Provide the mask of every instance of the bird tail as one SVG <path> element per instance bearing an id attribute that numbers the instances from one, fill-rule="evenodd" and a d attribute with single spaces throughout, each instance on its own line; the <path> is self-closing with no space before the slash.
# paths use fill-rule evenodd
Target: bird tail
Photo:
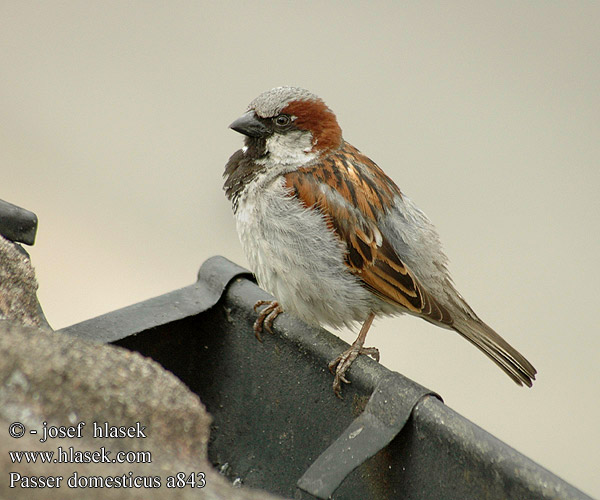
<path id="1" fill-rule="evenodd" d="M 478 318 L 465 318 L 454 322 L 452 326 L 458 333 L 477 347 L 491 359 L 514 381 L 519 385 L 525 385 L 531 388 L 537 371 L 528 360 L 509 344 L 498 334 L 490 327 Z"/>

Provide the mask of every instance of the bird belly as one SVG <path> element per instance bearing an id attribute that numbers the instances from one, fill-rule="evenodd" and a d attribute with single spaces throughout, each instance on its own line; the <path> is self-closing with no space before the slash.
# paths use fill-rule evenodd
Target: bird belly
<path id="1" fill-rule="evenodd" d="M 282 179 L 278 179 L 263 188 L 259 196 L 253 196 L 251 192 L 241 198 L 236 215 L 237 230 L 247 258 L 260 286 L 275 296 L 284 310 L 293 314 L 310 324 L 327 324 L 334 327 L 352 324 L 357 321 L 364 321 L 377 302 L 373 295 L 360 285 L 359 279 L 350 273 L 344 263 L 345 250 L 341 242 L 327 226 L 325 219 L 319 211 L 305 207 L 284 188 Z"/>

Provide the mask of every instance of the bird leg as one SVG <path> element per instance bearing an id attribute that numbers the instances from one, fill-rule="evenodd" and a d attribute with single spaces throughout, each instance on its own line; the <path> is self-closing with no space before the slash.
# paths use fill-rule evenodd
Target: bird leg
<path id="1" fill-rule="evenodd" d="M 331 373 L 335 375 L 333 383 L 333 391 L 341 400 L 341 382 L 350 383 L 345 377 L 345 373 L 357 357 L 361 354 L 370 355 L 378 362 L 380 358 L 378 348 L 368 347 L 363 347 L 367 333 L 373 321 L 375 314 L 371 312 L 362 326 L 358 336 L 351 347 L 331 362 L 328 366 Z"/>
<path id="2" fill-rule="evenodd" d="M 273 334 L 272 327 L 273 323 L 277 316 L 283 312 L 282 308 L 276 300 L 259 300 L 254 305 L 255 312 L 257 312 L 258 308 L 266 304 L 266 306 L 259 315 L 254 324 L 253 328 L 255 336 L 262 343 L 262 338 L 260 334 L 263 330 L 263 329 L 272 334 Z"/>

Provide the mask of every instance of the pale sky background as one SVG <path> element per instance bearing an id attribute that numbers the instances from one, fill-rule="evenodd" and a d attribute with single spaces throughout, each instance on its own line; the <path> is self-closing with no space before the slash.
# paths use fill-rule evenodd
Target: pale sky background
<path id="1" fill-rule="evenodd" d="M 242 143 L 242 137 L 226 128 L 258 93 L 278 85 L 299 85 L 319 94 L 337 114 L 346 139 L 374 159 L 431 218 L 442 236 L 457 286 L 477 312 L 535 365 L 540 374 L 533 390 L 519 388 L 488 359 L 459 336 L 414 318 L 378 320 L 366 343 L 380 347 L 383 364 L 440 393 L 449 406 L 590 495 L 600 497 L 600 342 L 598 313 L 600 236 L 600 2 L 268 2 L 46 1 L 3 0 L 0 4 L 0 198 L 36 212 L 40 221 L 37 243 L 30 251 L 40 284 L 39 297 L 51 325 L 56 329 L 188 285 L 204 260 L 217 253 L 246 266 L 228 203 L 222 191 L 222 170 L 228 158 Z"/>

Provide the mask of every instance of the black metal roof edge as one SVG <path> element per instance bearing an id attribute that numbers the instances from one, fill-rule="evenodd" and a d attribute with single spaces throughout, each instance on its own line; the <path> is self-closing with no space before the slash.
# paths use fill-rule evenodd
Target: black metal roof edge
<path id="1" fill-rule="evenodd" d="M 364 410 L 347 428 L 312 464 L 298 481 L 296 486 L 318 498 L 328 499 L 351 472 L 388 445 L 400 432 L 410 417 L 414 408 L 422 399 L 432 397 L 441 400 L 438 395 L 407 379 L 401 380 L 397 373 L 393 372 L 381 379 L 375 388 Z"/>
<path id="2" fill-rule="evenodd" d="M 38 223 L 38 219 L 35 213 L 0 199 L 0 234 L 10 241 L 23 243 L 29 245 L 34 245 Z"/>
<path id="3" fill-rule="evenodd" d="M 435 398 L 423 398 L 414 408 L 412 416 L 417 429 L 433 428 L 440 441 L 446 443 L 447 447 L 453 449 L 452 453 L 459 451 L 481 464 L 488 464 L 505 477 L 520 482 L 537 498 L 587 500 L 594 500 L 550 471 L 516 450 Z"/>
<path id="4" fill-rule="evenodd" d="M 111 342 L 163 324 L 197 314 L 215 305 L 225 290 L 231 300 L 247 314 L 250 325 L 256 316 L 253 310 L 254 302 L 270 297 L 247 278 L 248 271 L 222 257 L 213 257 L 204 263 L 199 273 L 199 282 L 189 286 L 63 329 L 62 332 L 102 342 Z M 424 397 L 411 402 L 412 418 L 417 428 L 428 429 L 452 448 L 449 453 L 463 450 L 484 467 L 493 465 L 500 474 L 523 482 L 530 491 L 535 491 L 543 498 L 592 499 L 575 488 L 463 417 L 434 397 Z M 324 365 L 349 346 L 345 342 L 323 329 L 310 327 L 290 316 L 283 314 L 275 322 L 275 328 L 282 338 L 297 345 L 300 355 L 306 355 L 322 361 Z M 385 394 L 388 400 L 413 392 L 419 385 L 365 356 L 360 356 L 351 368 L 350 375 L 353 385 L 358 386 L 373 394 L 379 382 L 386 380 Z M 369 411 L 370 417 L 376 414 L 377 422 L 366 422 L 376 431 L 381 422 L 393 417 L 398 408 L 394 400 L 390 412 Z M 339 476 L 328 482 L 327 489 L 336 488 Z M 352 424 L 338 440 L 346 439 L 348 431 L 353 432 Z M 371 456 L 378 448 L 359 452 Z M 387 443 L 399 430 L 401 426 L 386 438 Z M 318 477 L 318 471 L 312 470 L 312 477 Z M 390 420 L 388 430 L 395 424 Z M 323 471 L 322 477 L 327 477 L 327 471 Z M 347 473 L 352 469 L 346 465 Z"/>

